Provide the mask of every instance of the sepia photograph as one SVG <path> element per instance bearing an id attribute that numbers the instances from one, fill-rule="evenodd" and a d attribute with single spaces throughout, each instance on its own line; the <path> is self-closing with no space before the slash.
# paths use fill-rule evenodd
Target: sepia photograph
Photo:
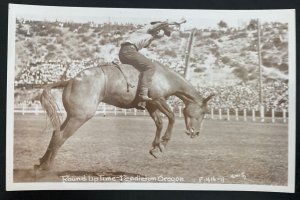
<path id="1" fill-rule="evenodd" d="M 161 9 L 98 8 L 43 6 L 9 4 L 7 87 L 6 180 L 6 190 L 219 190 L 242 191 L 295 192 L 295 91 L 296 86 L 295 43 L 295 10 L 207 10 Z"/>

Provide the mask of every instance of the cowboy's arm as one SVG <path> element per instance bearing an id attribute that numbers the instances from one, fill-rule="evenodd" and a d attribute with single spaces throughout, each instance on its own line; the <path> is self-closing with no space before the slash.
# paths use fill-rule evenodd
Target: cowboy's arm
<path id="1" fill-rule="evenodd" d="M 137 49 L 138 50 L 142 50 L 140 49 L 145 48 L 149 46 L 150 44 L 154 39 L 154 37 L 150 34 L 145 33 L 143 34 L 135 34 L 130 37 L 126 42 L 128 42 L 135 45 Z"/>
<path id="2" fill-rule="evenodd" d="M 152 29 L 143 29 L 136 32 L 129 37 L 126 42 L 128 42 L 135 45 L 137 49 L 137 50 L 141 50 L 143 48 L 147 48 L 151 43 L 154 39 L 158 39 L 163 37 L 165 34 L 164 30 L 158 30 L 154 32 L 150 32 L 148 31 Z"/>
<path id="3" fill-rule="evenodd" d="M 151 43 L 154 39 L 158 39 L 163 37 L 164 35 L 164 31 L 162 30 L 159 31 L 155 34 L 151 36 L 153 37 L 150 37 L 148 41 L 145 43 L 144 48 L 147 48 Z"/>

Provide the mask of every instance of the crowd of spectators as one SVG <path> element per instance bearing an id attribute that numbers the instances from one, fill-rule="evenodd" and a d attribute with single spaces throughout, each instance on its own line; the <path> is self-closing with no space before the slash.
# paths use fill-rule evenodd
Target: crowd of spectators
<path id="1" fill-rule="evenodd" d="M 215 94 L 212 100 L 209 104 L 210 107 L 223 109 L 228 108 L 238 108 L 239 110 L 246 109 L 250 110 L 253 109 L 259 110 L 260 100 L 260 92 L 258 84 L 249 82 L 248 84 L 242 83 L 237 85 L 227 86 L 217 86 L 205 87 L 197 88 L 202 96 L 207 96 L 210 94 Z M 278 110 L 287 109 L 288 107 L 288 86 L 286 82 L 282 81 L 275 81 L 272 83 L 264 84 L 262 87 L 262 94 L 263 106 L 267 111 L 273 108 Z"/>
<path id="2" fill-rule="evenodd" d="M 15 86 L 29 84 L 47 84 L 55 82 L 62 80 L 67 80 L 74 77 L 81 71 L 86 68 L 97 66 L 101 61 L 81 60 L 75 60 L 73 61 L 60 62 L 54 61 L 39 61 L 28 64 L 24 66 L 15 79 Z"/>
<path id="3" fill-rule="evenodd" d="M 54 82 L 58 80 L 58 77 L 62 76 L 64 74 L 65 68 L 62 63 L 54 63 L 47 61 L 49 62 L 36 62 L 28 64 L 22 68 L 22 69 L 19 74 L 15 79 L 15 85 L 24 84 L 43 84 L 50 83 Z"/>

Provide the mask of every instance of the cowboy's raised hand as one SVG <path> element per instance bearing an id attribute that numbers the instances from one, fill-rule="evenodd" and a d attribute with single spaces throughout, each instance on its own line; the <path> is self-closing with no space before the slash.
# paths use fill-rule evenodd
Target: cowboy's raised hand
<path id="1" fill-rule="evenodd" d="M 156 38 L 160 38 L 164 36 L 164 31 L 163 30 L 159 30 L 154 36 Z"/>

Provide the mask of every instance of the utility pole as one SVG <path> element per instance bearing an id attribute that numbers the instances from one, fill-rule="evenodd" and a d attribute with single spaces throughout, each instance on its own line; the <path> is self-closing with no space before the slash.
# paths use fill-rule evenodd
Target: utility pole
<path id="1" fill-rule="evenodd" d="M 261 44 L 260 31 L 261 33 L 260 27 L 260 23 L 258 18 L 257 20 L 257 27 L 258 43 L 258 61 L 259 77 L 259 100 L 260 110 L 260 114 L 261 122 L 265 121 L 264 120 L 264 113 L 263 98 L 262 81 L 262 67 L 261 50 Z"/>
<path id="2" fill-rule="evenodd" d="M 189 61 L 191 50 L 191 48 L 192 44 L 195 31 L 195 29 L 192 29 L 191 33 L 190 34 L 188 45 L 185 53 L 185 68 L 184 75 L 185 79 L 187 79 L 188 81 L 189 77 Z"/>

